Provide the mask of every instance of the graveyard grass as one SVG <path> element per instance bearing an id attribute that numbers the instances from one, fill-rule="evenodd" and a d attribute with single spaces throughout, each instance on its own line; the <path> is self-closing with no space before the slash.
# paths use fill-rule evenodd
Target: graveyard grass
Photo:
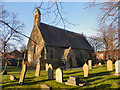
<path id="1" fill-rule="evenodd" d="M 48 75 L 46 71 L 42 71 L 40 72 L 40 76 L 36 77 L 35 74 L 35 70 L 32 70 L 28 69 L 28 71 L 27 71 L 24 83 L 24 85 L 20 85 L 18 82 L 20 76 L 21 70 L 20 68 L 16 67 L 8 66 L 9 69 L 7 69 L 8 73 L 8 75 L 3 75 L 2 78 L 2 87 L 3 89 L 14 88 L 12 89 L 19 88 L 40 88 L 41 85 L 39 84 L 47 84 L 53 88 L 62 88 L 77 89 L 75 90 L 79 89 L 83 89 L 88 88 L 94 89 L 99 88 L 99 89 L 114 88 L 120 88 L 120 76 L 116 76 L 114 75 L 115 71 L 107 71 L 107 67 L 108 66 L 104 65 L 101 67 L 94 67 L 93 69 L 89 70 L 89 76 L 88 78 L 84 78 L 83 75 L 83 71 L 82 69 L 66 70 L 63 71 L 63 83 L 60 83 L 55 80 L 55 69 L 54 71 L 54 75 L 53 73 L 54 77 L 53 76 L 54 80 L 48 80 Z M 75 86 L 65 85 L 64 82 L 66 82 L 69 77 L 70 76 L 79 76 L 79 77 L 81 81 L 86 83 L 86 86 Z M 16 76 L 17 80 L 11 81 L 10 80 L 10 74 L 14 74 L 12 75 Z M 114 68 L 115 70 L 115 66 L 113 66 Z"/>

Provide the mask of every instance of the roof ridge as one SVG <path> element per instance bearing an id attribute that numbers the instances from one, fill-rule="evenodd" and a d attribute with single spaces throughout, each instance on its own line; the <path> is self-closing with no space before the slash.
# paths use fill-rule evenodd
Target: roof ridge
<path id="1" fill-rule="evenodd" d="M 41 22 L 40 23 L 40 24 L 44 24 L 50 26 L 51 27 L 58 28 L 60 30 L 68 31 L 68 32 L 76 34 L 83 36 L 84 35 L 76 32 L 70 31 L 69 30 L 58 27 L 51 25 Z"/>

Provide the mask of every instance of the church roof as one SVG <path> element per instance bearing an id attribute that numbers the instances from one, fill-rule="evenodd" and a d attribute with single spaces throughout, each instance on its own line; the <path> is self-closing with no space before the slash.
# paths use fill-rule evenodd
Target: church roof
<path id="1" fill-rule="evenodd" d="M 42 23 L 40 23 L 39 27 L 42 35 L 45 41 L 45 44 L 49 46 L 52 46 L 65 47 L 77 48 L 84 49 L 93 49 L 84 36 L 80 34 L 72 32 L 59 28 L 46 24 Z"/>

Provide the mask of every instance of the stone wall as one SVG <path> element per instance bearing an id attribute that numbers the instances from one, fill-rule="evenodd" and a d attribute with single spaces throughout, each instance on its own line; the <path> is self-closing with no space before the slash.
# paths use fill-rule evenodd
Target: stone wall
<path id="1" fill-rule="evenodd" d="M 27 48 L 28 50 L 28 62 L 35 62 L 35 60 L 41 56 L 41 51 L 44 46 L 44 40 L 42 36 L 38 27 L 36 26 L 35 25 L 33 29 L 30 37 L 35 41 L 38 43 L 36 45 L 33 41 L 29 40 Z"/>
<path id="2" fill-rule="evenodd" d="M 61 61 L 64 54 L 64 50 L 65 52 L 66 48 L 59 47 L 47 46 L 43 48 L 42 52 L 38 52 L 35 53 L 33 57 L 34 57 L 31 61 L 31 62 L 36 63 L 38 58 L 39 57 L 41 56 L 42 57 L 41 60 L 44 60 L 45 64 L 47 61 L 47 63 L 51 63 L 54 67 L 55 68 L 60 66 L 61 68 L 62 62 L 63 61 Z M 65 62 L 69 62 L 70 65 L 71 63 L 71 67 L 75 67 L 82 66 L 84 63 L 85 62 L 89 59 L 91 59 L 91 56 L 93 51 L 91 50 L 87 50 L 75 49 L 71 49 L 70 53 L 68 54 L 67 61 Z M 39 50 L 41 47 L 42 46 L 38 46 L 37 50 L 38 49 L 38 51 L 40 51 Z"/>

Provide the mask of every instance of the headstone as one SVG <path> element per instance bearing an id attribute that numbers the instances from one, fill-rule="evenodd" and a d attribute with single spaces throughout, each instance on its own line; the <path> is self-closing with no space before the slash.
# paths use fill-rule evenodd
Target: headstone
<path id="1" fill-rule="evenodd" d="M 115 75 L 120 75 L 120 60 L 117 60 L 115 63 Z"/>
<path id="2" fill-rule="evenodd" d="M 15 75 L 10 74 L 10 80 L 13 81 L 17 78 L 14 76 Z"/>
<path id="3" fill-rule="evenodd" d="M 48 63 L 46 63 L 46 71 L 48 71 L 49 65 L 48 67 Z"/>
<path id="4" fill-rule="evenodd" d="M 112 66 L 112 62 L 113 61 L 109 60 L 107 62 L 107 70 L 109 71 L 113 71 L 113 66 L 112 68 L 113 64 Z"/>
<path id="5" fill-rule="evenodd" d="M 24 82 L 25 76 L 27 69 L 27 65 L 25 64 L 23 64 L 21 73 L 19 81 L 20 84 L 23 84 Z"/>
<path id="6" fill-rule="evenodd" d="M 49 69 L 50 67 L 52 71 L 53 69 L 53 68 L 51 64 L 49 64 Z"/>
<path id="7" fill-rule="evenodd" d="M 92 69 L 92 60 L 88 60 L 88 65 L 89 69 Z"/>
<path id="8" fill-rule="evenodd" d="M 79 85 L 79 77 L 77 76 L 70 76 L 68 80 L 66 80 L 68 81 L 64 83 L 67 85 L 75 85 L 73 86 Z"/>
<path id="9" fill-rule="evenodd" d="M 84 86 L 86 84 L 80 81 L 78 76 L 70 76 L 68 80 L 66 80 L 68 81 L 64 83 L 67 85 L 71 85 L 75 86 L 79 85 L 80 86 Z"/>
<path id="10" fill-rule="evenodd" d="M 88 77 L 88 65 L 86 63 L 83 65 L 84 77 Z"/>
<path id="11" fill-rule="evenodd" d="M 36 71 L 35 76 L 40 76 L 40 60 L 38 60 L 36 67 Z"/>
<path id="12" fill-rule="evenodd" d="M 53 79 L 53 71 L 50 67 L 48 70 L 48 79 L 51 80 Z"/>
<path id="13" fill-rule="evenodd" d="M 45 84 L 41 84 L 41 90 L 52 90 L 52 87 L 48 86 L 50 85 Z"/>
<path id="14" fill-rule="evenodd" d="M 57 68 L 56 73 L 56 81 L 60 82 L 61 83 L 62 83 L 63 75 L 63 73 L 61 69 L 59 68 Z"/>
<path id="15" fill-rule="evenodd" d="M 101 63 L 98 64 L 100 68 L 102 65 Z"/>
<path id="16" fill-rule="evenodd" d="M 17 65 L 19 68 L 20 63 L 18 59 Z"/>

